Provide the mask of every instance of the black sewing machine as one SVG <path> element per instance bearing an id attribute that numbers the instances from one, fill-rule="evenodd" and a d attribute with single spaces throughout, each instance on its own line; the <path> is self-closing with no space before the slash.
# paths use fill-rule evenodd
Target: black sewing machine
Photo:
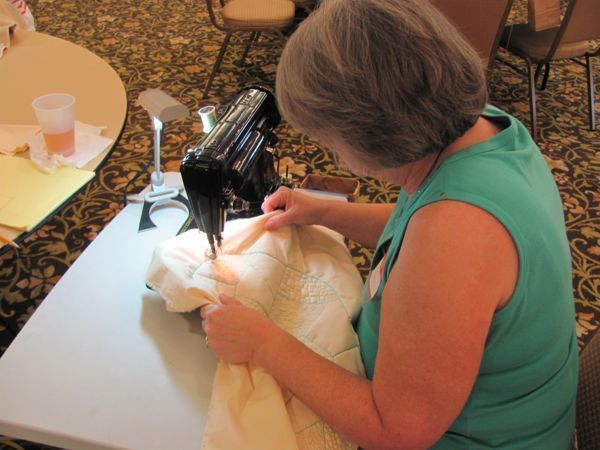
<path id="1" fill-rule="evenodd" d="M 216 248 L 221 246 L 222 234 L 228 211 L 249 216 L 261 214 L 260 207 L 265 197 L 275 191 L 283 182 L 274 167 L 273 146 L 277 140 L 272 131 L 278 125 L 280 118 L 273 94 L 262 87 L 250 87 L 242 90 L 220 118 L 213 129 L 194 148 L 189 150 L 182 161 L 180 169 L 184 185 L 195 221 L 199 229 L 207 234 L 211 250 L 211 259 L 216 258 Z"/>

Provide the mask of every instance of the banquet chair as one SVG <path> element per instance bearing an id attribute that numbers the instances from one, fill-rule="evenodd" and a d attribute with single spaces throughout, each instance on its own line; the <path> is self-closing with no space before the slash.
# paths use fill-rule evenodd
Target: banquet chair
<path id="1" fill-rule="evenodd" d="M 559 26 L 537 32 L 533 30 L 526 24 L 511 25 L 505 28 L 500 41 L 500 46 L 525 61 L 527 68 L 526 72 L 506 60 L 501 60 L 518 72 L 528 77 L 529 85 L 531 128 L 532 137 L 536 140 L 538 135 L 536 96 L 536 86 L 542 67 L 544 74 L 539 90 L 544 90 L 546 86 L 551 62 L 570 59 L 586 68 L 588 91 L 589 125 L 591 131 L 595 130 L 594 95 L 594 86 L 592 66 L 592 57 L 600 55 L 600 44 L 592 42 L 600 37 L 600 0 L 569 0 L 564 16 Z M 584 56 L 585 63 L 576 59 Z M 532 69 L 536 65 L 535 73 Z"/>
<path id="2" fill-rule="evenodd" d="M 596 333 L 584 348 L 580 356 L 580 369 L 576 413 L 576 432 L 577 442 L 579 450 L 583 450 L 597 448 L 600 442 L 600 334 Z"/>
<path id="3" fill-rule="evenodd" d="M 202 98 L 207 98 L 209 92 L 214 79 L 220 68 L 226 51 L 234 34 L 247 35 L 244 49 L 239 64 L 242 65 L 251 46 L 255 44 L 262 33 L 273 33 L 281 44 L 285 46 L 286 38 L 284 33 L 294 20 L 295 6 L 291 0 L 231 0 L 226 2 L 213 0 L 206 0 L 207 10 L 213 26 L 219 30 L 225 32 L 225 36 L 219 51 L 217 58 L 207 81 Z"/>
<path id="4" fill-rule="evenodd" d="M 480 56 L 483 64 L 489 74 L 491 72 L 500 38 L 514 0 L 431 0 L 431 4 L 437 8 L 462 34 Z"/>

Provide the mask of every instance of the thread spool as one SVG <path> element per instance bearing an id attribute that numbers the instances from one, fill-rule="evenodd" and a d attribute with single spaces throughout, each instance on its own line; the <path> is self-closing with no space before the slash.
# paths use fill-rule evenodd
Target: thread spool
<path id="1" fill-rule="evenodd" d="M 202 121 L 204 134 L 210 132 L 214 127 L 216 123 L 216 112 L 215 107 L 211 105 L 207 105 L 199 109 L 198 112 Z"/>

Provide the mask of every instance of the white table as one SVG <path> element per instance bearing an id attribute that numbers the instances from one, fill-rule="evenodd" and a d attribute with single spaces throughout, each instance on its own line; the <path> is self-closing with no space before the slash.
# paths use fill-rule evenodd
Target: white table
<path id="1" fill-rule="evenodd" d="M 123 448 L 134 449 L 199 449 L 217 360 L 205 346 L 198 313 L 180 314 L 166 312 L 163 300 L 144 286 L 144 276 L 155 244 L 175 235 L 186 215 L 177 209 L 168 209 L 158 212 L 152 217 L 159 228 L 141 233 L 137 233 L 141 204 L 129 204 L 106 228 L 79 257 L 29 320 L 0 360 L 0 434 L 66 448 L 87 449 Z"/>

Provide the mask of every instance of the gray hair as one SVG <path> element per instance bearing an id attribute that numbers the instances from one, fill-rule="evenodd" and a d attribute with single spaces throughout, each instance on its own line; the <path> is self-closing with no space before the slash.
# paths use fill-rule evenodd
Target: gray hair
<path id="1" fill-rule="evenodd" d="M 470 128 L 482 112 L 487 100 L 487 88 L 482 62 L 477 54 L 445 17 L 426 0 L 324 0 L 319 8 L 304 21 L 290 38 L 282 54 L 277 70 L 276 93 L 281 114 L 296 128 L 312 136 L 334 136 L 350 146 L 354 156 L 369 168 L 394 167 L 418 160 L 430 153 L 441 151 Z"/>

